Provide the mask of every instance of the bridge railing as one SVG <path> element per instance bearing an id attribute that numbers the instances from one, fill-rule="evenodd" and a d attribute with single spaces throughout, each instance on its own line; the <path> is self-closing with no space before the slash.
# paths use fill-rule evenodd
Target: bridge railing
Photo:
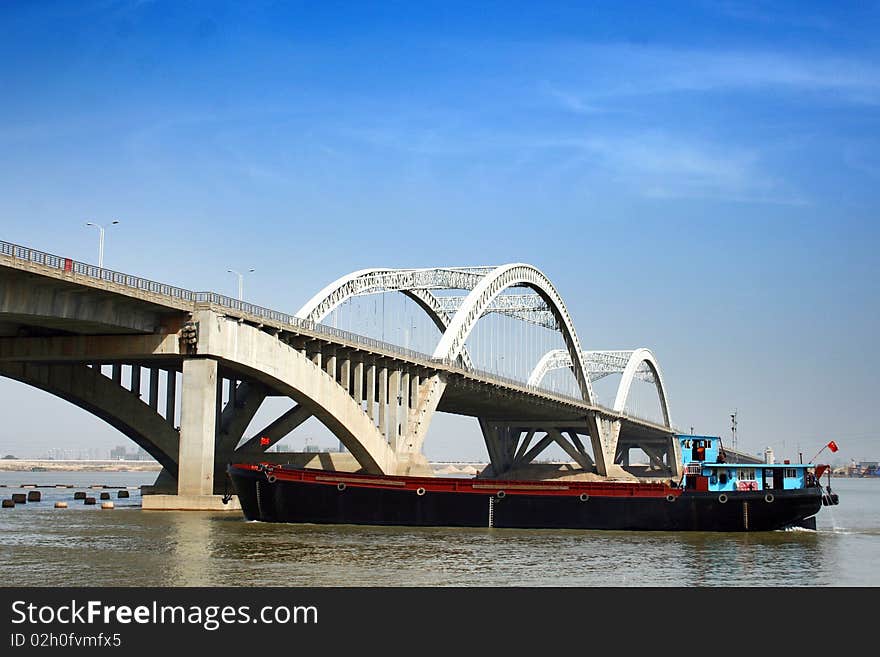
<path id="1" fill-rule="evenodd" d="M 358 344 L 398 354 L 411 359 L 432 361 L 430 355 L 364 336 L 299 318 L 293 315 L 253 304 L 214 292 L 197 292 L 144 278 L 104 268 L 0 240 L 0 253 L 18 259 L 143 291 L 154 293 L 186 301 L 211 303 L 226 309 L 277 322 L 301 329 L 343 339 Z"/>
<path id="2" fill-rule="evenodd" d="M 288 325 L 296 329 L 319 333 L 362 346 L 395 354 L 410 360 L 425 361 L 439 364 L 451 369 L 460 369 L 464 373 L 481 377 L 497 383 L 529 390 L 539 394 L 550 394 L 577 404 L 583 403 L 582 399 L 483 370 L 461 368 L 457 362 L 447 358 L 437 359 L 427 354 L 358 334 L 300 318 L 290 314 L 266 308 L 214 292 L 197 292 L 104 268 L 0 240 L 0 254 L 127 287 L 187 301 L 216 304 L 222 308 Z M 653 420 L 624 414 L 628 417 L 653 422 Z"/>
<path id="3" fill-rule="evenodd" d="M 412 360 L 433 360 L 430 355 L 364 336 L 297 317 L 293 315 L 259 306 L 213 292 L 195 292 L 195 301 L 212 303 L 226 309 L 232 309 L 252 316 L 269 319 L 276 322 L 289 325 L 297 329 L 320 333 L 327 336 L 339 338 L 356 344 L 395 353 Z"/>
<path id="4" fill-rule="evenodd" d="M 188 301 L 195 301 L 195 293 L 189 290 L 139 277 L 107 269 L 61 256 L 55 255 L 0 240 L 0 254 L 11 256 L 18 259 L 112 283 Z"/>

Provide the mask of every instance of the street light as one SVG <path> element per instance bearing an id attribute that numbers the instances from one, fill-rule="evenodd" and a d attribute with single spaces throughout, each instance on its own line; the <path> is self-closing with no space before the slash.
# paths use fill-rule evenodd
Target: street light
<path id="1" fill-rule="evenodd" d="M 229 269 L 227 273 L 234 273 L 238 278 L 238 299 L 241 300 L 243 299 L 243 274 L 237 271 Z M 255 271 L 254 267 L 248 270 L 248 274 Z"/>
<path id="2" fill-rule="evenodd" d="M 99 241 L 98 264 L 98 268 L 103 268 L 104 240 L 105 226 L 103 225 L 91 222 L 88 222 L 84 225 L 98 228 L 99 232 Z M 121 223 L 117 220 L 113 220 L 110 225 L 114 225 Z"/>

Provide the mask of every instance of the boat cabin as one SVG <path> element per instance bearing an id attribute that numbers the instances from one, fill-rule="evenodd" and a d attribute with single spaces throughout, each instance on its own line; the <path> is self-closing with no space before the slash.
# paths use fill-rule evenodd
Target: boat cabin
<path id="1" fill-rule="evenodd" d="M 818 476 L 816 466 L 812 464 L 770 463 L 742 463 L 728 462 L 719 436 L 703 436 L 679 435 L 684 473 L 683 489 L 712 492 L 789 490 L 805 488 L 816 484 Z"/>

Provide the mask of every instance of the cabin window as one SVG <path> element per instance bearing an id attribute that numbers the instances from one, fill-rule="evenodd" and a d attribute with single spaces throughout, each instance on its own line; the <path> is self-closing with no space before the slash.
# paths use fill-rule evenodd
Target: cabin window
<path id="1" fill-rule="evenodd" d="M 748 469 L 740 469 L 738 472 L 738 479 L 741 481 L 755 481 L 755 469 L 750 468 Z"/>
<path id="2" fill-rule="evenodd" d="M 718 476 L 719 482 L 722 486 L 723 485 L 727 484 L 728 476 L 726 471 L 721 471 Z"/>
<path id="3" fill-rule="evenodd" d="M 786 468 L 784 476 L 787 478 L 794 478 L 798 477 L 796 469 L 790 468 Z"/>

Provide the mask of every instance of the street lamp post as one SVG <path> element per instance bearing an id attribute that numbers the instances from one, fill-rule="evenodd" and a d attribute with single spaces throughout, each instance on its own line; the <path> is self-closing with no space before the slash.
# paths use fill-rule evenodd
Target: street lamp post
<path id="1" fill-rule="evenodd" d="M 99 241 L 98 264 L 98 268 L 103 268 L 104 240 L 105 226 L 103 225 L 91 222 L 88 222 L 84 225 L 98 228 L 99 232 Z M 117 220 L 113 220 L 110 225 L 114 225 L 121 223 Z"/>
<path id="2" fill-rule="evenodd" d="M 234 273 L 238 278 L 238 299 L 243 301 L 243 274 L 237 271 L 229 269 L 227 273 Z M 255 270 L 254 268 L 248 269 L 248 273 L 254 272 Z"/>

